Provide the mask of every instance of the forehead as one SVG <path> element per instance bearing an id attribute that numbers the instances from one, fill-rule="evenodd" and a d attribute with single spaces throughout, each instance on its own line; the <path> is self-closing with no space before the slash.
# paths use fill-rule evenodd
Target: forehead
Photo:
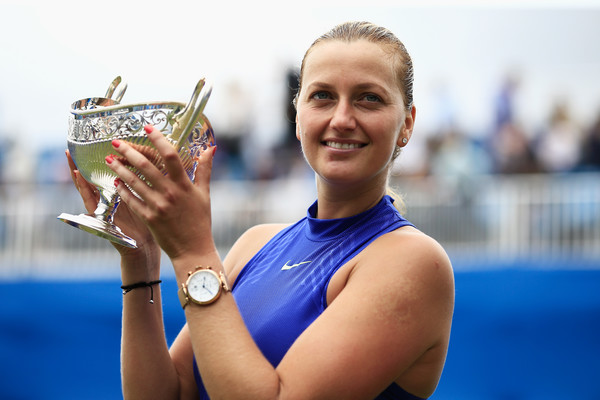
<path id="1" fill-rule="evenodd" d="M 364 40 L 349 42 L 330 40 L 315 45 L 306 57 L 303 74 L 303 80 L 307 83 L 313 79 L 320 80 L 329 78 L 354 76 L 366 80 L 375 80 L 381 83 L 396 86 L 395 59 L 386 46 Z"/>

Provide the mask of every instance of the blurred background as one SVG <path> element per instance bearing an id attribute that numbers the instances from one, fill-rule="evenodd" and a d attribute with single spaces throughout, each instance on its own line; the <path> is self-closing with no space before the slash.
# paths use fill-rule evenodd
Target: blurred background
<path id="1" fill-rule="evenodd" d="M 0 1 L 0 358 L 0 399 L 120 399 L 119 357 L 121 304 L 119 261 L 109 243 L 57 221 L 57 214 L 84 212 L 70 179 L 64 155 L 70 104 L 78 99 L 103 95 L 112 79 L 120 74 L 130 85 L 122 102 L 163 100 L 187 102 L 199 78 L 207 77 L 215 86 L 206 110 L 218 141 L 212 190 L 215 238 L 223 256 L 239 234 L 257 222 L 291 222 L 303 216 L 315 197 L 314 177 L 305 164 L 294 136 L 292 98 L 301 58 L 314 39 L 334 25 L 347 20 L 367 20 L 389 27 L 405 43 L 414 60 L 417 119 L 413 137 L 396 164 L 391 183 L 406 197 L 408 219 L 442 243 L 452 259 L 456 274 L 456 304 L 452 337 L 444 376 L 433 399 L 600 399 L 600 45 L 600 2 L 591 0 L 453 1 L 351 1 L 256 2 L 114 1 L 93 2 L 24 0 Z M 163 289 L 166 333 L 170 342 L 184 323 L 169 262 L 163 261 Z"/>

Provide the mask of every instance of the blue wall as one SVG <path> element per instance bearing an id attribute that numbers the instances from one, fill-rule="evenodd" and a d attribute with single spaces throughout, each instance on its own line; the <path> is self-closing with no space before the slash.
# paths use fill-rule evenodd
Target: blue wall
<path id="1" fill-rule="evenodd" d="M 482 399 L 514 400 L 521 399 L 600 399 L 600 271 L 549 271 L 525 269 L 500 269 L 500 270 L 456 273 L 456 304 L 452 338 L 445 371 L 433 400 L 455 399 L 459 400 Z M 119 368 L 121 297 L 119 281 L 84 282 L 19 281 L 0 283 L 0 399 L 10 400 L 41 399 L 121 399 Z M 184 320 L 176 295 L 175 281 L 163 282 L 166 331 L 169 341 L 173 340 Z"/>

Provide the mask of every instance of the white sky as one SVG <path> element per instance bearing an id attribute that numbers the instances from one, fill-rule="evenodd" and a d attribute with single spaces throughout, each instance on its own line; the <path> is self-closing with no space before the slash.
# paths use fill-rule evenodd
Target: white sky
<path id="1" fill-rule="evenodd" d="M 492 2 L 474 1 L 259 1 L 135 1 L 119 0 L 95 1 L 0 0 L 0 136 L 10 136 L 27 142 L 32 149 L 48 145 L 59 146 L 65 143 L 69 105 L 77 99 L 103 95 L 114 76 L 121 75 L 130 84 L 123 103 L 152 100 L 187 101 L 198 79 L 205 76 L 215 84 L 206 112 L 213 123 L 218 140 L 219 128 L 233 111 L 227 109 L 224 93 L 229 82 L 237 82 L 249 93 L 251 102 L 249 124 L 267 142 L 281 130 L 283 116 L 281 97 L 285 87 L 284 74 L 287 67 L 297 67 L 305 50 L 316 37 L 337 23 L 347 20 L 368 20 L 389 27 L 405 43 L 414 60 L 416 70 L 415 99 L 418 111 L 417 130 L 426 131 L 436 125 L 435 89 L 444 86 L 455 103 L 459 123 L 469 130 L 480 132 L 490 124 L 492 97 L 506 71 L 518 71 L 522 79 L 519 99 L 519 115 L 532 126 L 542 123 L 552 103 L 559 98 L 567 98 L 575 116 L 585 122 L 600 113 L 600 1 L 496 1 Z"/>

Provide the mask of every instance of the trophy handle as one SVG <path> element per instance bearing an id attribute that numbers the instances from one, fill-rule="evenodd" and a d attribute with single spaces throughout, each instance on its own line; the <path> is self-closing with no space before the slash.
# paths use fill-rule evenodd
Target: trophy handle
<path id="1" fill-rule="evenodd" d="M 115 101 L 116 103 L 120 103 L 121 100 L 125 93 L 127 89 L 128 85 L 127 83 L 124 83 L 119 86 L 115 96 Z"/>
<path id="2" fill-rule="evenodd" d="M 176 143 L 176 148 L 180 148 L 189 135 L 193 128 L 199 120 L 207 103 L 212 91 L 212 85 L 206 83 L 204 78 L 198 82 L 190 100 L 184 109 L 174 116 L 174 125 L 171 137 Z"/>
<path id="3" fill-rule="evenodd" d="M 121 76 L 117 76 L 110 84 L 104 97 L 110 99 L 113 95 L 115 93 L 115 89 L 119 88 L 116 93 L 115 99 L 115 103 L 119 104 L 121 100 L 127 89 L 127 83 L 123 82 L 123 85 Z"/>
<path id="4" fill-rule="evenodd" d="M 122 79 L 121 76 L 117 76 L 111 83 L 108 88 L 106 93 L 104 97 L 107 98 L 111 98 L 116 88 L 121 82 Z"/>

